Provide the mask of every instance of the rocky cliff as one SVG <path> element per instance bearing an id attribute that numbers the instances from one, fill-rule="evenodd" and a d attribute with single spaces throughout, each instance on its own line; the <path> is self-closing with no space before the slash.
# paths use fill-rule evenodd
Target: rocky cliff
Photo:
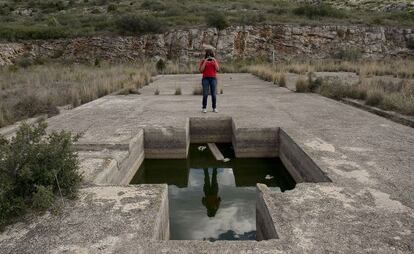
<path id="1" fill-rule="evenodd" d="M 310 26 L 288 25 L 276 25 L 272 26 L 234 26 L 219 32 L 215 29 L 207 28 L 196 28 L 170 31 L 163 34 L 150 34 L 132 37 L 89 37 L 40 41 L 28 41 L 17 43 L 0 43 L 0 65 L 12 64 L 18 56 L 26 54 L 44 57 L 60 58 L 64 60 L 83 61 L 93 62 L 97 59 L 113 62 L 133 61 L 145 58 L 160 58 L 185 60 L 199 58 L 205 45 L 217 46 L 218 56 L 223 59 L 260 57 L 282 59 L 297 57 L 328 58 L 342 50 L 357 50 L 365 58 L 405 57 L 414 55 L 414 29 L 402 28 L 374 27 L 348 26 Z"/>

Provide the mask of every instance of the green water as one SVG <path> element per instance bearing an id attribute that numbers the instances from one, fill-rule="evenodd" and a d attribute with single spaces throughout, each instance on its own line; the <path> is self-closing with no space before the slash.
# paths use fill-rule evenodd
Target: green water
<path id="1" fill-rule="evenodd" d="M 145 160 L 130 184 L 159 183 L 168 183 L 169 190 L 170 240 L 256 240 L 256 224 L 255 207 L 257 195 L 256 183 L 263 183 L 277 191 L 283 191 L 295 188 L 295 183 L 284 167 L 280 160 L 276 158 L 266 159 L 235 159 L 231 146 L 227 144 L 219 144 L 219 149 L 226 158 L 231 158 L 228 162 L 218 161 L 213 157 L 206 144 L 191 144 L 188 159 L 184 160 L 165 160 L 149 159 Z M 203 152 L 199 150 L 199 146 L 207 146 Z"/>

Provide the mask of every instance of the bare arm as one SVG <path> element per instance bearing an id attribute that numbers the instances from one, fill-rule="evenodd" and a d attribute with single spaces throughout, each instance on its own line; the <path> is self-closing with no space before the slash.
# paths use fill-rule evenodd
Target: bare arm
<path id="1" fill-rule="evenodd" d="M 204 71 L 207 61 L 205 60 L 204 59 L 199 68 L 199 70 L 201 73 Z"/>

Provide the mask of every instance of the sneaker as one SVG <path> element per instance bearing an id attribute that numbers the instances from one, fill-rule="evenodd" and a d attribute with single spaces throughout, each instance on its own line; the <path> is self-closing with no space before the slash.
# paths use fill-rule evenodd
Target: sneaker
<path id="1" fill-rule="evenodd" d="M 217 109 L 213 109 L 214 114 L 215 113 L 218 113 L 218 110 Z"/>
<path id="2" fill-rule="evenodd" d="M 203 109 L 202 110 L 203 113 L 207 113 L 207 111 L 205 108 Z"/>

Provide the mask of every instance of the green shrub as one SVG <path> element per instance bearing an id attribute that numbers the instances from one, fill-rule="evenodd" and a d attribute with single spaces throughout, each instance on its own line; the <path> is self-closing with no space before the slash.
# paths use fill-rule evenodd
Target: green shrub
<path id="1" fill-rule="evenodd" d="M 144 9 L 154 11 L 161 11 L 165 9 L 167 7 L 162 3 L 158 1 L 146 0 L 141 4 L 141 8 Z"/>
<path id="2" fill-rule="evenodd" d="M 122 33 L 128 34 L 147 33 L 154 33 L 161 32 L 163 29 L 163 25 L 160 19 L 156 18 L 153 16 L 148 15 L 144 16 L 140 16 L 128 15 L 129 16 L 124 16 L 120 18 L 117 22 L 117 25 L 119 29 Z"/>
<path id="3" fill-rule="evenodd" d="M 111 4 L 107 7 L 107 11 L 109 12 L 113 12 L 116 11 L 118 7 L 117 6 L 116 4 Z"/>
<path id="4" fill-rule="evenodd" d="M 180 87 L 177 87 L 175 90 L 174 96 L 175 95 L 182 95 L 182 91 Z"/>
<path id="5" fill-rule="evenodd" d="M 100 14 L 101 12 L 101 10 L 97 8 L 95 8 L 91 10 L 91 14 Z"/>
<path id="6" fill-rule="evenodd" d="M 229 26 L 229 22 L 227 18 L 224 13 L 220 12 L 209 12 L 205 17 L 206 22 L 209 27 L 214 27 L 218 29 L 218 30 L 222 30 L 228 27 Z"/>
<path id="7" fill-rule="evenodd" d="M 32 207 L 37 210 L 41 211 L 45 210 L 53 205 L 54 199 L 55 197 L 53 191 L 51 187 L 46 187 L 42 185 L 38 185 L 40 186 L 36 186 L 36 192 L 33 193 L 32 203 L 33 201 Z"/>
<path id="8" fill-rule="evenodd" d="M 24 214 L 28 208 L 39 209 L 45 209 L 51 206 L 56 196 L 75 197 L 76 193 L 81 181 L 81 176 L 78 172 L 79 166 L 78 158 L 73 148 L 73 143 L 78 139 L 67 132 L 63 131 L 46 135 L 46 129 L 47 125 L 44 121 L 32 126 L 23 123 L 18 130 L 15 137 L 10 140 L 0 136 L 0 227 L 10 223 L 12 219 Z"/>
<path id="9" fill-rule="evenodd" d="M 28 68 L 29 66 L 33 65 L 34 62 L 31 58 L 26 56 L 22 56 L 22 57 L 17 58 L 15 62 L 15 64 L 16 64 L 20 67 L 24 68 Z"/>
<path id="10" fill-rule="evenodd" d="M 164 71 L 166 68 L 166 64 L 164 60 L 163 59 L 159 59 L 156 64 L 156 68 L 159 73 L 165 72 Z"/>
<path id="11" fill-rule="evenodd" d="M 0 39 L 13 40 L 37 39 L 51 39 L 62 38 L 67 37 L 70 33 L 66 30 L 59 27 L 53 27 L 41 26 L 33 25 L 35 26 L 13 25 L 0 25 Z"/>
<path id="12" fill-rule="evenodd" d="M 301 16 L 305 16 L 309 18 L 309 19 L 313 19 L 323 17 L 327 17 L 342 18 L 346 17 L 345 13 L 342 11 L 325 4 L 314 5 L 310 4 L 305 4 L 293 9 L 293 13 L 296 15 Z"/>

